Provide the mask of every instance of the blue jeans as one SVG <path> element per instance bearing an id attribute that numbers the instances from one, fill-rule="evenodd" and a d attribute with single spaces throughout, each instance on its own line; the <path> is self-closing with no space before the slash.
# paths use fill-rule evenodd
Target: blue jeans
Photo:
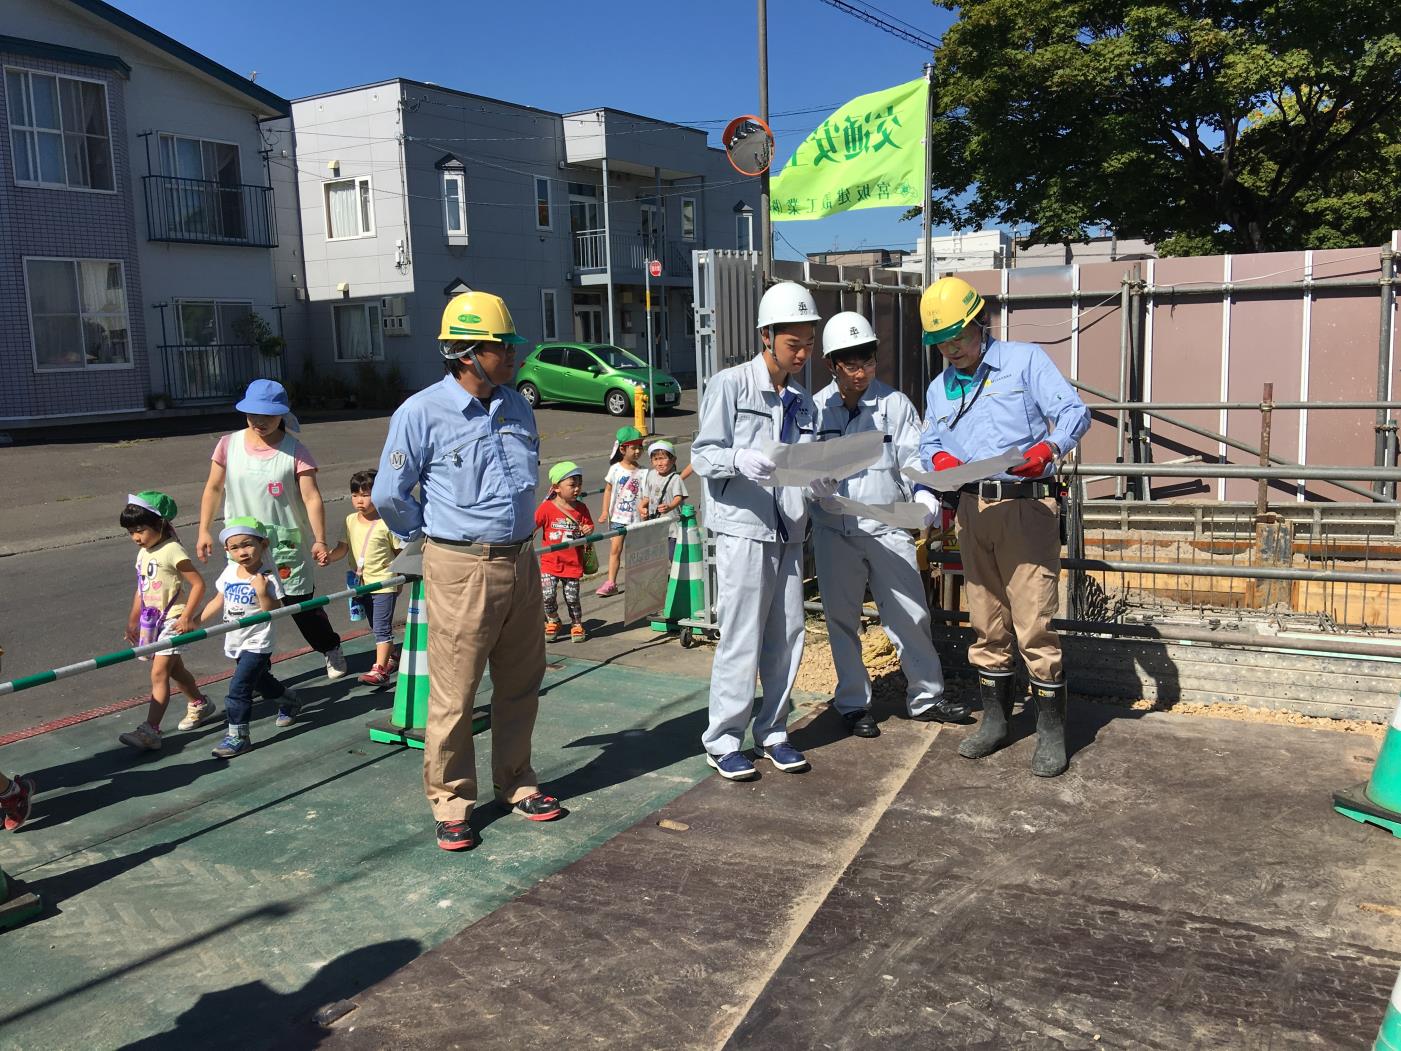
<path id="1" fill-rule="evenodd" d="M 286 694 L 286 688 L 270 673 L 271 655 L 263 653 L 242 653 L 235 660 L 235 668 L 227 690 L 226 714 L 229 725 L 246 727 L 249 723 L 254 689 L 268 700 L 278 700 Z"/>
<path id="2" fill-rule="evenodd" d="M 363 597 L 370 605 L 370 614 L 373 636 L 377 643 L 393 642 L 393 617 L 398 593 L 391 592 L 387 593 L 375 592 Z"/>

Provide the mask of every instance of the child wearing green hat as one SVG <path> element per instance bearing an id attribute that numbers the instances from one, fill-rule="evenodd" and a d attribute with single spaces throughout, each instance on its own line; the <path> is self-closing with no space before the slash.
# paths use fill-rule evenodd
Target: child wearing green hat
<path id="1" fill-rule="evenodd" d="M 249 727 L 254 690 L 278 704 L 276 725 L 283 728 L 294 722 L 301 700 L 270 673 L 273 648 L 273 622 L 267 621 L 250 626 L 237 628 L 223 635 L 225 654 L 236 662 L 226 696 L 227 734 L 211 753 L 217 758 L 230 759 L 252 749 Z M 277 571 L 268 561 L 268 529 L 256 519 L 244 516 L 231 518 L 218 536 L 230 561 L 216 582 L 214 598 L 203 609 L 200 622 L 208 622 L 222 613 L 224 621 L 235 621 L 258 611 L 270 612 L 281 607 L 285 592 Z"/>
<path id="2" fill-rule="evenodd" d="M 643 435 L 636 427 L 624 426 L 617 431 L 603 492 L 602 519 L 609 525 L 631 525 L 640 520 L 639 505 L 641 494 L 642 473 L 639 463 L 643 447 Z M 625 535 L 612 537 L 610 548 L 607 580 L 596 591 L 597 596 L 606 597 L 617 593 L 616 581 L 620 571 Z"/>
<path id="3" fill-rule="evenodd" d="M 596 526 L 587 507 L 579 498 L 584 484 L 582 471 L 574 462 L 566 461 L 552 466 L 548 476 L 551 487 L 550 497 L 536 511 L 535 522 L 547 546 L 592 533 Z M 546 619 L 545 638 L 547 642 L 555 641 L 561 628 L 556 591 L 563 589 L 566 608 L 571 619 L 570 637 L 573 642 L 584 642 L 587 638 L 582 619 L 580 583 L 585 571 L 584 545 L 540 555 L 541 588 Z"/>
<path id="4" fill-rule="evenodd" d="M 127 641 L 137 646 L 156 642 L 192 630 L 206 584 L 177 538 L 172 523 L 177 511 L 176 503 L 163 492 L 151 490 L 129 495 L 118 521 L 139 548 L 135 563 L 136 585 L 126 631 Z M 187 731 L 218 718 L 218 709 L 201 693 L 194 678 L 184 664 L 179 647 L 171 647 L 139 659 L 151 662 L 151 696 L 145 720 L 131 731 L 120 734 L 119 741 L 138 750 L 155 751 L 162 749 L 161 723 L 168 708 L 172 680 L 187 697 L 187 714 L 178 727 Z"/>

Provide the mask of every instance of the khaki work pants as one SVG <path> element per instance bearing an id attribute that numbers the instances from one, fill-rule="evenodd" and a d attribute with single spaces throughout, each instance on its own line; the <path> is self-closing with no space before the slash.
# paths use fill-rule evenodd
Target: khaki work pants
<path id="1" fill-rule="evenodd" d="M 485 669 L 489 667 L 493 688 L 491 704 L 492 772 L 497 797 L 513 804 L 539 790 L 531 762 L 531 741 L 545 661 L 542 600 L 537 557 L 528 543 L 512 554 L 487 557 L 430 541 L 425 544 L 423 561 L 428 623 L 429 708 L 425 728 L 424 787 L 436 821 L 466 820 L 478 796 L 471 710 Z"/>
<path id="2" fill-rule="evenodd" d="M 1058 509 L 1055 499 L 1019 499 L 985 500 L 966 493 L 959 503 L 956 525 L 971 621 L 976 637 L 968 652 L 971 665 L 983 671 L 1010 671 L 1013 665 L 1013 632 L 1032 679 L 1044 684 L 1060 683 L 1063 675 L 1060 639 L 1049 623 L 1058 611 L 1060 555 Z"/>

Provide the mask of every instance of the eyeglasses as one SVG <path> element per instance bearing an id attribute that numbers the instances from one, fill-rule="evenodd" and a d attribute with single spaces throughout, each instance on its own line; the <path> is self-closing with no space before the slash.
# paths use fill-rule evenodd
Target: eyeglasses
<path id="1" fill-rule="evenodd" d="M 853 360 L 839 360 L 834 363 L 838 368 L 849 375 L 855 375 L 868 370 L 874 370 L 876 366 L 876 357 L 872 355 L 864 358 Z"/>

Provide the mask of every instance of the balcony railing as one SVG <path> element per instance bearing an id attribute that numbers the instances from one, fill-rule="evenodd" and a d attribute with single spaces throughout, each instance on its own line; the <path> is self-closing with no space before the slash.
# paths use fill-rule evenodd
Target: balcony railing
<path id="1" fill-rule="evenodd" d="M 240 396 L 251 381 L 260 378 L 282 380 L 282 355 L 266 355 L 251 345 L 229 344 L 167 345 L 160 347 L 169 395 L 173 404 L 184 404 L 217 400 L 228 400 Z"/>
<path id="2" fill-rule="evenodd" d="M 150 175 L 143 178 L 148 224 L 148 237 L 151 241 L 269 247 L 277 247 L 272 188 L 246 184 L 228 185 L 209 180 Z"/>
<path id="3" fill-rule="evenodd" d="M 615 275 L 631 278 L 639 277 L 657 249 L 657 244 L 639 235 L 614 234 L 612 238 L 612 268 Z M 605 252 L 605 230 L 578 230 L 574 235 L 574 267 L 580 273 L 593 273 L 606 271 L 608 262 Z M 663 260 L 665 277 L 689 277 L 691 273 L 690 256 L 691 244 L 668 240 L 662 245 L 660 256 Z"/>

